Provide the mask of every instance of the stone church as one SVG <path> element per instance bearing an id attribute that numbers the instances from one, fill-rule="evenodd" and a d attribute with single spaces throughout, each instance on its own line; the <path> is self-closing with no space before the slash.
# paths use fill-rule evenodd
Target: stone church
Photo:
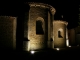
<path id="1" fill-rule="evenodd" d="M 48 48 L 63 48 L 67 46 L 66 41 L 67 40 L 68 40 L 67 32 L 67 28 L 68 22 L 60 20 L 54 20 L 54 16 L 56 12 L 56 9 L 52 6 L 47 4 L 41 3 L 29 2 L 31 3 L 28 3 L 30 7 L 29 12 L 29 17 L 27 23 L 24 25 L 27 25 L 28 28 L 27 31 L 25 27 L 24 32 L 24 37 L 27 38 L 28 38 L 29 42 L 28 40 L 28 44 L 27 49 L 30 50 L 36 50 Z M 23 43 L 25 44 L 23 45 L 24 47 L 26 43 L 25 40 Z M 25 34 L 26 33 L 28 34 Z"/>
<path id="2" fill-rule="evenodd" d="M 26 4 L 28 4 L 30 8 L 28 13 L 25 13 L 24 25 L 22 26 L 24 27 L 23 30 L 23 35 L 24 33 L 23 37 L 24 37 L 22 40 L 22 49 L 25 51 L 37 50 L 49 48 L 55 49 L 53 48 L 64 48 L 68 46 L 69 46 L 68 41 L 68 35 L 67 28 L 68 22 L 61 20 L 54 20 L 54 16 L 57 11 L 56 10 L 53 6 L 46 4 L 42 3 L 30 2 L 28 3 Z M 17 42 L 16 36 L 16 32 L 18 31 L 16 31 L 18 27 L 17 26 L 17 17 L 7 16 L 0 16 L 0 45 L 4 47 L 9 48 L 16 49 L 16 44 L 17 46 L 16 40 Z M 4 37 L 4 38 L 2 37 L 3 35 Z M 21 41 L 19 40 L 18 40 L 19 42 Z"/>

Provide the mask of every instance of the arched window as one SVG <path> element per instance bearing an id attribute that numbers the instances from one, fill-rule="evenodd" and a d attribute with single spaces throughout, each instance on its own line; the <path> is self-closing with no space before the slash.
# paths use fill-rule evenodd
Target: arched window
<path id="1" fill-rule="evenodd" d="M 58 36 L 59 38 L 63 38 L 61 32 L 62 31 L 58 31 Z"/>
<path id="2" fill-rule="evenodd" d="M 41 20 L 37 20 L 36 23 L 36 34 L 44 34 L 43 27 L 43 22 Z"/>

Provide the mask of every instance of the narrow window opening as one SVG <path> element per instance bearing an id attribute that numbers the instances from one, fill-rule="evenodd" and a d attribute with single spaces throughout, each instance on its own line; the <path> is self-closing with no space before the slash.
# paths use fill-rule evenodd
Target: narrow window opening
<path id="1" fill-rule="evenodd" d="M 58 36 L 59 38 L 63 38 L 61 34 L 61 31 L 58 31 Z"/>
<path id="2" fill-rule="evenodd" d="M 39 21 L 36 21 L 36 34 L 44 34 L 43 27 L 42 26 L 43 24 L 41 20 L 37 20 Z"/>

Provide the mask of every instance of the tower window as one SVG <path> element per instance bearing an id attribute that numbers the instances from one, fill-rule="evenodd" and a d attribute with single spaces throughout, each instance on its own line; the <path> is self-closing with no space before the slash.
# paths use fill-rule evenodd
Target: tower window
<path id="1" fill-rule="evenodd" d="M 44 34 L 43 27 L 42 26 L 43 24 L 41 20 L 37 20 L 36 23 L 36 34 Z"/>
<path id="2" fill-rule="evenodd" d="M 61 31 L 58 31 L 58 36 L 59 38 L 63 38 L 61 34 Z"/>

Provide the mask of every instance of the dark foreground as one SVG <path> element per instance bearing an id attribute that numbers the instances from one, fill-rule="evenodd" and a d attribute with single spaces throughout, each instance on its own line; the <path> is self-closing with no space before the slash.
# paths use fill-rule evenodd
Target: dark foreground
<path id="1" fill-rule="evenodd" d="M 0 60 L 5 60 L 3 59 L 10 60 L 47 60 L 45 59 L 50 60 L 59 60 L 57 59 L 61 60 L 72 59 L 70 60 L 74 59 L 78 60 L 77 59 L 79 60 L 80 58 L 80 47 L 68 47 L 70 48 L 59 49 L 61 50 L 51 49 L 44 50 L 38 51 L 34 51 L 36 52 L 32 54 L 31 52 L 23 51 L 22 52 L 16 51 L 11 52 L 13 51 L 3 51 L 5 52 L 1 51 L 0 54 Z"/>

